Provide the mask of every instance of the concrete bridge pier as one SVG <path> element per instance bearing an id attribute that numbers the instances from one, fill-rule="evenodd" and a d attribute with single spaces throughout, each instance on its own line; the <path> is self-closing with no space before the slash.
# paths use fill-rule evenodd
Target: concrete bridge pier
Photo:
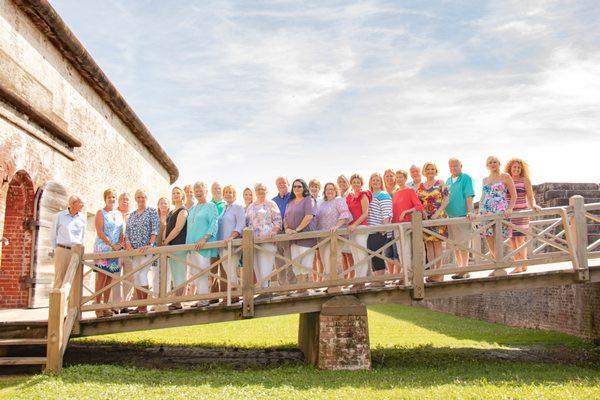
<path id="1" fill-rule="evenodd" d="M 300 314 L 298 339 L 300 348 L 303 352 L 308 363 L 322 370 L 362 370 L 371 368 L 371 356 L 369 340 L 367 309 L 355 296 L 346 295 L 335 297 L 323 304 L 321 312 L 317 312 Z"/>

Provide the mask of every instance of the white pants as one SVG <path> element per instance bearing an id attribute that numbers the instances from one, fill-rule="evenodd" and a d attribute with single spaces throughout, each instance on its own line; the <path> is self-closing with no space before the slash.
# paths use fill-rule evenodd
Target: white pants
<path id="1" fill-rule="evenodd" d="M 364 250 L 351 246 L 351 253 L 353 257 L 355 268 L 355 275 L 357 278 L 362 277 L 366 277 L 368 270 L 369 262 L 364 260 L 367 257 L 368 253 Z M 356 233 L 351 236 L 350 239 L 351 240 L 358 245 L 365 248 L 367 247 L 368 234 Z"/>
<path id="2" fill-rule="evenodd" d="M 313 250 L 311 250 L 296 260 L 295 263 L 303 266 L 306 268 L 300 268 L 299 266 L 293 265 L 292 267 L 294 274 L 299 275 L 312 273 L 313 262 L 315 254 Z M 305 247 L 294 244 L 291 244 L 290 249 L 292 259 L 298 258 L 301 254 L 310 249 L 309 247 Z"/>
<path id="3" fill-rule="evenodd" d="M 193 264 L 198 267 L 202 270 L 208 269 L 210 265 L 210 257 L 204 257 L 199 253 L 195 251 L 191 251 L 187 256 L 187 261 Z M 195 284 L 197 288 L 196 294 L 209 294 L 208 277 L 208 273 L 202 276 L 195 279 Z M 190 276 L 195 275 L 202 272 L 196 268 L 190 267 Z"/>
<path id="4" fill-rule="evenodd" d="M 240 252 L 234 253 L 236 252 L 232 250 L 231 260 L 230 258 L 228 258 L 220 264 L 226 273 L 228 278 L 229 283 L 235 286 L 239 285 L 238 284 L 238 266 L 240 259 Z M 225 258 L 228 254 L 228 250 L 224 249 L 221 252 L 221 258 Z"/>
<path id="5" fill-rule="evenodd" d="M 148 277 L 148 273 L 152 267 L 149 264 L 135 273 L 135 283 L 137 286 L 148 287 L 149 285 Z M 137 269 L 141 265 L 147 263 L 152 257 L 152 255 L 143 255 L 132 257 L 132 269 Z"/>
<path id="6" fill-rule="evenodd" d="M 269 286 L 269 280 L 261 282 L 263 278 L 267 276 L 273 272 L 273 267 L 275 259 L 275 255 L 255 248 L 254 253 L 254 268 L 257 280 L 261 285 L 262 288 L 265 288 Z M 264 249 L 271 252 L 276 252 L 277 248 L 276 244 L 270 243 L 264 243 L 258 246 Z"/>
<path id="7" fill-rule="evenodd" d="M 407 234 L 404 234 L 402 247 L 398 242 L 398 238 L 396 236 L 395 240 L 398 250 L 399 260 L 402 266 L 407 272 L 409 279 L 412 275 L 412 253 L 411 236 Z"/>

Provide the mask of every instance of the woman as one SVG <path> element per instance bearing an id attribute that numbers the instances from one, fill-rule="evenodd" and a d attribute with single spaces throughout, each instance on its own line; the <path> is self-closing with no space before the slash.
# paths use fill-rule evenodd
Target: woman
<path id="1" fill-rule="evenodd" d="M 339 190 L 336 184 L 330 182 L 324 185 L 324 200 L 318 208 L 316 217 L 317 223 L 317 230 L 328 231 L 334 232 L 343 227 L 352 219 L 352 215 L 349 210 L 345 200 L 338 196 Z M 331 271 L 330 258 L 331 245 L 328 243 L 320 247 L 324 269 L 325 276 L 329 276 Z"/>
<path id="2" fill-rule="evenodd" d="M 238 204 L 234 204 L 236 197 L 236 192 L 234 186 L 228 185 L 223 188 L 223 197 L 226 203 L 223 213 L 219 219 L 217 240 L 222 240 L 228 243 L 241 236 L 246 225 L 245 208 Z M 238 266 L 242 252 L 234 252 L 233 247 L 230 255 L 227 246 L 221 250 L 221 270 L 225 273 L 221 276 L 225 279 L 228 279 L 232 286 L 238 286 Z M 221 290 L 227 290 L 227 283 L 222 281 L 222 286 Z M 240 298 L 234 297 L 231 302 L 237 302 Z"/>
<path id="3" fill-rule="evenodd" d="M 122 215 L 120 211 L 115 209 L 115 205 L 117 197 L 116 189 L 106 189 L 103 194 L 105 207 L 97 212 L 95 218 L 95 226 L 97 234 L 94 244 L 94 253 L 118 251 L 122 249 L 121 243 L 123 239 L 123 229 L 124 223 Z M 103 271 L 112 274 L 118 274 L 120 271 L 119 258 L 96 260 L 96 266 Z M 95 291 L 98 292 L 110 284 L 113 276 L 97 271 L 95 282 Z M 107 290 L 96 297 L 96 303 L 108 303 L 111 290 Z M 109 317 L 113 315 L 112 310 L 96 310 L 96 317 Z"/>
<path id="4" fill-rule="evenodd" d="M 425 182 L 422 182 L 417 186 L 416 193 L 424 208 L 423 215 L 424 219 L 428 219 L 432 220 L 446 217 L 445 210 L 449 202 L 449 192 L 443 181 L 435 179 L 438 173 L 437 166 L 431 162 L 424 163 L 421 173 L 425 178 Z M 424 233 L 423 237 L 426 245 L 427 258 L 430 262 L 436 260 L 431 269 L 439 269 L 442 265 L 442 240 L 435 235 Z M 427 228 L 441 236 L 447 236 L 447 226 L 443 225 L 440 225 Z M 426 278 L 426 282 L 443 282 L 444 276 L 437 275 Z"/>
<path id="5" fill-rule="evenodd" d="M 183 190 L 179 187 L 173 187 L 171 195 L 172 204 L 176 207 L 167 216 L 163 245 L 184 245 L 186 242 L 188 212 L 184 205 L 186 196 Z M 168 261 L 172 284 L 175 289 L 175 296 L 182 296 L 185 290 L 186 274 L 187 269 L 185 261 L 187 256 L 187 251 L 179 251 L 171 254 Z M 176 302 L 169 305 L 169 310 L 177 310 L 182 308 L 181 302 Z"/>
<path id="6" fill-rule="evenodd" d="M 247 209 L 249 205 L 253 203 L 255 199 L 254 193 L 252 189 L 247 187 L 243 191 L 243 198 L 245 206 L 244 205 L 245 209 Z"/>
<path id="7" fill-rule="evenodd" d="M 372 195 L 372 200 L 369 204 L 367 223 L 368 226 L 374 226 L 390 224 L 392 216 L 392 201 L 391 197 L 384 189 L 383 177 L 378 173 L 374 173 L 370 176 L 368 185 Z M 372 251 L 376 252 L 382 247 L 388 243 L 390 239 L 387 232 L 373 232 L 368 235 L 367 242 L 367 248 Z M 376 276 L 384 274 L 386 269 L 386 260 L 377 256 L 370 259 L 373 273 Z M 380 282 L 373 284 L 376 286 L 384 286 L 385 282 Z"/>
<path id="8" fill-rule="evenodd" d="M 312 279 L 314 282 L 318 282 L 322 281 L 323 269 L 323 264 L 320 255 L 319 249 L 316 249 L 313 264 L 313 270 Z M 313 178 L 308 182 L 309 189 L 311 196 L 315 199 L 317 211 L 323 201 L 323 197 L 320 196 L 319 193 L 321 189 L 321 184 L 319 180 Z"/>
<path id="9" fill-rule="evenodd" d="M 295 179 L 292 184 L 292 192 L 285 211 L 284 223 L 285 233 L 289 235 L 302 232 L 308 232 L 316 230 L 316 222 L 314 218 L 316 213 L 315 201 L 311 195 L 308 186 L 304 180 L 300 179 Z M 291 266 L 299 284 L 304 283 L 308 281 L 308 271 L 312 270 L 314 258 L 314 251 L 308 249 L 316 245 L 317 240 L 314 238 L 311 239 L 291 240 L 290 245 L 291 258 L 296 262 Z"/>
<path id="10" fill-rule="evenodd" d="M 266 198 L 267 190 L 266 186 L 258 182 L 255 186 L 256 201 L 247 207 L 246 214 L 246 218 L 247 226 L 253 230 L 254 237 L 258 239 L 267 239 L 272 237 L 280 231 L 282 225 L 281 214 L 276 203 Z M 275 254 L 277 250 L 277 246 L 273 243 L 264 243 L 259 246 L 265 251 L 254 250 L 254 268 L 257 279 L 263 289 L 269 286 L 269 279 L 264 279 L 273 272 L 273 266 L 275 259 Z"/>
<path id="11" fill-rule="evenodd" d="M 136 248 L 141 254 L 151 247 L 155 247 L 159 226 L 159 220 L 157 210 L 147 206 L 147 193 L 140 189 L 135 192 L 135 200 L 137 204 L 137 209 L 129 215 L 128 221 L 125 232 L 126 249 L 130 251 Z M 148 273 L 151 269 L 151 265 L 147 265 L 135 273 L 135 282 L 136 286 L 140 286 L 147 290 L 149 288 L 148 281 Z M 132 258 L 132 267 L 134 270 L 143 264 L 147 264 L 152 257 L 150 254 L 136 256 Z M 141 300 L 147 299 L 147 292 L 136 288 L 136 299 Z M 147 313 L 147 307 L 145 306 L 139 306 L 130 313 Z"/>
<path id="12" fill-rule="evenodd" d="M 517 196 L 514 207 L 514 211 L 523 211 L 529 208 L 539 212 L 542 209 L 536 203 L 529 175 L 529 168 L 527 163 L 521 159 L 514 158 L 509 160 L 505 168 L 505 173 L 509 174 L 514 184 Z M 515 251 L 526 242 L 526 235 L 521 231 L 514 229 L 509 229 L 510 243 L 512 248 L 515 252 L 513 257 L 514 261 L 527 260 L 527 247 L 523 246 L 520 250 Z M 511 218 L 511 223 L 524 231 L 529 229 L 529 217 Z M 527 270 L 527 266 L 523 265 L 515 268 L 510 274 L 525 272 Z"/>
<path id="13" fill-rule="evenodd" d="M 186 198 L 185 207 L 188 211 L 190 209 L 195 205 L 194 198 L 194 190 L 192 185 L 185 185 L 183 189 Z"/>
<path id="14" fill-rule="evenodd" d="M 367 255 L 366 251 L 361 249 L 367 247 L 368 233 L 354 232 L 357 227 L 367 225 L 369 206 L 372 196 L 370 191 L 363 191 L 364 180 L 360 174 L 353 174 L 350 179 L 350 183 L 353 191 L 346 197 L 346 202 L 353 218 L 347 229 L 351 234 L 351 240 L 361 248 L 353 246 L 351 248 L 352 257 L 355 264 L 354 276 L 361 278 L 367 276 L 368 266 L 365 259 Z M 357 288 L 365 287 L 363 283 L 355 286 Z"/>
<path id="15" fill-rule="evenodd" d="M 166 224 L 167 217 L 169 213 L 170 209 L 169 202 L 166 197 L 161 197 L 158 201 L 157 206 L 157 210 L 159 218 L 159 228 L 156 241 L 157 246 L 162 246 Z M 155 266 L 153 268 L 152 291 L 154 296 L 157 297 L 159 292 L 160 278 L 160 272 L 159 268 Z M 154 307 L 151 307 L 150 311 L 154 311 Z M 169 282 L 170 278 L 166 281 Z"/>
<path id="16" fill-rule="evenodd" d="M 391 169 L 386 169 L 384 172 L 383 178 L 385 187 L 385 191 L 392 197 L 397 190 L 398 189 L 396 173 Z"/>
<path id="17" fill-rule="evenodd" d="M 494 215 L 503 214 L 505 218 L 509 217 L 513 210 L 515 205 L 517 196 L 514 183 L 509 174 L 501 172 L 500 168 L 501 164 L 498 158 L 494 156 L 489 156 L 486 161 L 486 165 L 489 171 L 488 177 L 484 178 L 481 197 L 479 205 L 479 215 Z M 495 226 L 483 229 L 482 234 L 485 237 L 487 245 L 493 258 L 496 259 L 495 236 Z M 508 231 L 503 224 L 502 229 L 502 237 L 508 237 Z M 503 269 L 502 272 L 493 271 L 490 276 L 506 274 Z"/>
<path id="18" fill-rule="evenodd" d="M 354 277 L 354 271 L 347 272 L 353 264 L 352 254 L 349 245 L 344 243 L 340 243 L 341 255 L 341 261 L 342 269 L 344 273 L 344 278 L 347 279 Z M 339 196 L 345 201 L 349 193 L 350 183 L 348 179 L 344 175 L 340 175 L 337 179 L 337 183 L 339 192 Z"/>
<path id="19" fill-rule="evenodd" d="M 193 187 L 195 196 L 197 203 L 188 212 L 186 238 L 186 244 L 195 244 L 195 250 L 189 252 L 187 258 L 188 262 L 193 265 L 192 270 L 192 276 L 197 275 L 211 266 L 210 258 L 218 256 L 217 248 L 203 249 L 206 244 L 215 241 L 217 236 L 218 222 L 218 210 L 216 204 L 207 200 L 208 189 L 205 183 L 201 182 L 196 182 Z M 197 294 L 209 294 L 208 275 L 205 274 L 195 279 Z M 202 300 L 193 305 L 193 307 L 201 307 L 206 306 L 210 303 L 206 300 Z"/>
<path id="20" fill-rule="evenodd" d="M 396 173 L 397 190 L 392 198 L 392 211 L 393 213 L 392 222 L 396 223 L 411 222 L 411 213 L 417 211 L 422 213 L 424 208 L 415 191 L 407 185 L 408 173 L 399 169 Z M 412 273 L 411 255 L 412 253 L 410 235 L 405 235 L 403 242 L 401 262 L 395 263 L 395 270 L 393 273 L 397 274 L 401 272 L 401 267 L 406 267 L 406 276 L 411 277 Z M 394 259 L 401 259 L 397 252 Z"/>

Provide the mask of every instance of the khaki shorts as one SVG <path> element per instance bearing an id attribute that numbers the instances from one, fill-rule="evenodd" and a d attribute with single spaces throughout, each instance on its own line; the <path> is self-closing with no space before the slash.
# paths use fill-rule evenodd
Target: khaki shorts
<path id="1" fill-rule="evenodd" d="M 469 247 L 470 238 L 472 231 L 470 222 L 464 222 L 466 223 L 454 224 L 449 224 L 448 227 L 449 239 L 453 241 L 466 247 Z"/>

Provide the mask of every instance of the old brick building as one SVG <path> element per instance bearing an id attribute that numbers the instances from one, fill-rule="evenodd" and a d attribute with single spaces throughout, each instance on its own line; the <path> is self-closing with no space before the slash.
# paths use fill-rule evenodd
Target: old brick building
<path id="1" fill-rule="evenodd" d="M 178 172 L 175 165 L 47 1 L 0 0 L 0 235 L 2 239 L 0 267 L 0 308 L 44 306 L 53 271 L 49 250 L 49 232 L 54 212 L 65 207 L 68 194 L 75 193 L 82 195 L 89 218 L 103 205 L 102 192 L 108 187 L 114 187 L 119 191 L 132 191 L 140 187 L 148 189 L 151 203 L 177 178 Z M 93 223 L 88 223 L 87 243 L 93 241 Z"/>

